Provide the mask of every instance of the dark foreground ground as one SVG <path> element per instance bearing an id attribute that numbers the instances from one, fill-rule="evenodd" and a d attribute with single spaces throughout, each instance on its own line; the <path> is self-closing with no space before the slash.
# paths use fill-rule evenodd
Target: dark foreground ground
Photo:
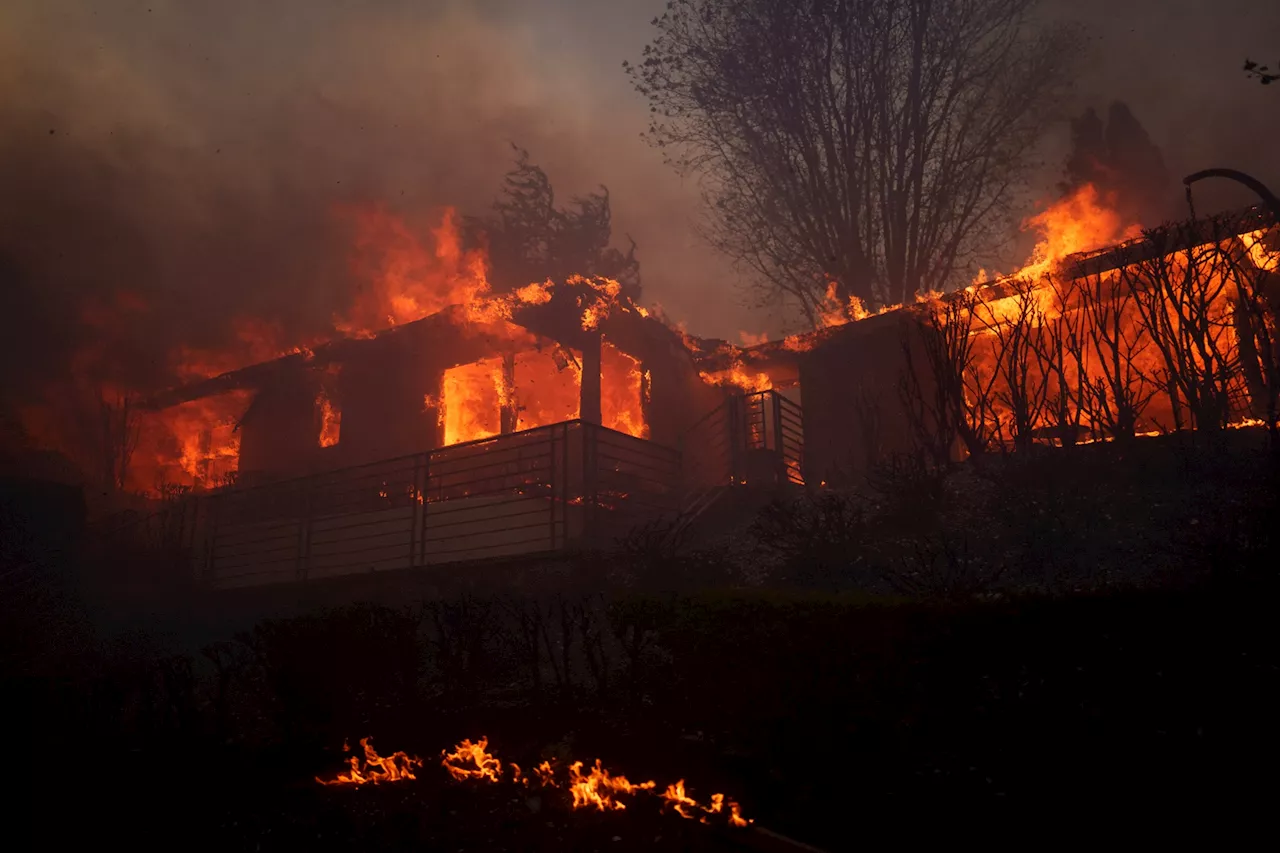
<path id="1" fill-rule="evenodd" d="M 440 751 L 465 737 L 489 736 L 494 754 L 527 767 L 543 757 L 601 758 L 610 770 L 663 786 L 683 777 L 696 796 L 724 791 L 762 826 L 827 850 L 851 849 L 850 832 L 911 838 L 1045 814 L 1064 833 L 1118 819 L 1136 825 L 1203 818 L 1229 802 L 1238 813 L 1229 826 L 1265 815 L 1278 748 L 1275 724 L 1280 666 L 1270 591 L 1206 588 L 960 606 L 871 605 L 837 600 L 721 594 L 665 601 L 667 619 L 643 664 L 602 688 L 585 675 L 580 684 L 534 691 L 489 675 L 514 672 L 499 665 L 465 687 L 447 690 L 426 649 L 395 660 L 398 628 L 382 625 L 376 641 L 356 627 L 388 618 L 355 608 L 293 629 L 309 644 L 318 629 L 328 640 L 316 666 L 288 660 L 258 632 L 258 659 L 221 684 L 213 668 L 188 677 L 174 659 L 99 674 L 88 683 L 10 682 L 26 720 L 12 730 L 26 795 L 35 832 L 60 841 L 123 844 L 135 850 L 183 848 L 226 850 L 779 850 L 754 833 L 686 821 L 639 795 L 623 813 L 574 812 L 560 790 L 536 796 L 512 784 L 454 783 L 438 764 Z M 416 780 L 357 789 L 319 786 L 312 777 L 342 770 L 341 742 L 366 735 L 386 754 L 399 748 L 427 759 Z"/>
<path id="2" fill-rule="evenodd" d="M 830 503 L 771 517 L 775 573 L 768 587 L 750 588 L 706 555 L 641 554 L 629 583 L 617 584 L 616 563 L 592 561 L 542 574 L 521 566 L 493 582 L 448 590 L 406 578 L 378 589 L 347 587 L 285 606 L 177 591 L 126 626 L 89 618 L 81 585 L 58 583 L 55 560 L 44 576 L 5 570 L 3 634 L 9 823 L 6 849 L 124 846 L 131 850 L 786 850 L 762 834 L 684 820 L 642 795 L 620 813 L 574 812 L 560 790 L 537 797 L 509 784 L 454 783 L 439 765 L 439 754 L 462 739 L 488 736 L 496 756 L 527 768 L 542 759 L 602 761 L 610 771 L 663 786 L 683 778 L 699 800 L 717 790 L 737 800 L 758 825 L 830 852 L 932 839 L 1015 837 L 1021 847 L 1041 847 L 1082 832 L 1097 844 L 1123 825 L 1149 839 L 1208 823 L 1218 841 L 1269 821 L 1278 791 L 1280 664 L 1277 611 L 1277 472 L 1247 454 L 1195 462 L 1152 443 L 1150 452 L 1060 456 L 1042 464 L 990 471 L 937 488 L 910 478 L 889 487 L 870 513 Z M 341 746 L 368 735 L 383 754 L 402 749 L 427 761 L 415 781 L 357 789 L 320 786 L 343 768 Z M 898 566 L 898 593 L 869 597 L 852 589 Z M 129 557 L 111 583 L 141 577 L 142 557 Z"/>

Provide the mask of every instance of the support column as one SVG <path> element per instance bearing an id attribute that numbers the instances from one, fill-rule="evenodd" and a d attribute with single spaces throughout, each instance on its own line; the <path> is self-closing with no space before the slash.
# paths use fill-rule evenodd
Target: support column
<path id="1" fill-rule="evenodd" d="M 500 393 L 500 433 L 504 435 L 516 432 L 518 421 L 518 411 L 515 380 L 515 353 L 503 354 L 502 361 L 502 387 Z"/>
<path id="2" fill-rule="evenodd" d="M 584 422 L 598 425 L 602 423 L 601 401 L 602 397 L 601 386 L 601 352 L 602 338 L 599 332 L 587 332 L 584 338 L 582 353 L 582 371 L 579 418 Z"/>
<path id="3" fill-rule="evenodd" d="M 425 430 L 427 440 L 425 446 L 428 450 L 442 447 L 445 438 L 444 421 L 445 416 L 444 385 L 444 370 L 432 371 L 432 381 L 429 389 L 423 398 L 423 426 Z"/>
<path id="4" fill-rule="evenodd" d="M 194 476 L 194 486 L 198 488 L 211 486 L 212 472 L 212 429 L 207 427 L 200 430 L 199 438 L 199 460 L 197 464 L 197 470 Z"/>
<path id="5" fill-rule="evenodd" d="M 652 380 L 649 366 L 642 360 L 638 366 L 641 375 L 640 390 L 640 404 L 641 414 L 646 431 L 646 436 L 652 438 L 654 434 L 652 419 Z"/>

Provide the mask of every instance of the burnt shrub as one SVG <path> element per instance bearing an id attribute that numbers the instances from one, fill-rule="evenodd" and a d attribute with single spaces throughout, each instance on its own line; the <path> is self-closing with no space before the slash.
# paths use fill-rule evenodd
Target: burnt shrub
<path id="1" fill-rule="evenodd" d="M 263 622 L 238 640 L 252 652 L 258 673 L 259 698 L 279 739 L 304 745 L 347 736 L 349 732 L 364 730 L 375 715 L 414 704 L 423 663 L 418 634 L 419 616 L 410 610 L 368 605 L 353 605 L 308 616 Z"/>
<path id="2" fill-rule="evenodd" d="M 624 589 L 647 592 L 726 586 L 736 575 L 732 561 L 722 548 L 696 544 L 693 535 L 695 529 L 684 515 L 678 514 L 673 517 L 662 517 L 634 528 L 616 542 L 616 551 L 607 558 L 598 557 L 598 564 L 613 585 Z"/>
<path id="3" fill-rule="evenodd" d="M 835 591 L 839 589 L 874 585 L 878 573 L 867 562 L 866 548 L 873 537 L 868 506 L 864 499 L 850 492 L 827 491 L 806 494 L 793 500 L 775 501 L 762 510 L 752 526 L 752 533 L 762 554 L 772 563 L 771 581 L 794 587 Z"/>

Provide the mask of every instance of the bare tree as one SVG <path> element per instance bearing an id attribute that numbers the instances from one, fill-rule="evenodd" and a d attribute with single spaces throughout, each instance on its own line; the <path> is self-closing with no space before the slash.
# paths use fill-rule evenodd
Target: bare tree
<path id="1" fill-rule="evenodd" d="M 1264 420 L 1274 447 L 1280 448 L 1280 318 L 1280 253 L 1267 248 L 1265 238 L 1255 235 L 1231 239 L 1224 247 L 1224 258 L 1230 270 L 1234 292 L 1233 319 L 1241 372 L 1246 384 L 1253 416 Z M 1273 228 L 1270 233 L 1273 240 L 1277 232 Z"/>
<path id="2" fill-rule="evenodd" d="M 1088 380 L 1091 362 L 1087 336 L 1087 315 L 1079 303 L 1083 284 L 1069 277 L 1050 275 L 1045 278 L 1045 285 L 1053 300 L 1048 317 L 1044 319 L 1043 332 L 1036 338 L 1041 368 L 1049 382 L 1046 416 L 1052 433 L 1064 447 L 1079 441 L 1082 421 L 1091 411 Z"/>
<path id="3" fill-rule="evenodd" d="M 1151 258 L 1122 268 L 1123 285 L 1133 288 L 1135 304 L 1163 363 L 1163 388 L 1169 396 L 1173 410 L 1174 429 L 1190 428 L 1206 433 L 1224 429 L 1233 413 L 1233 399 L 1243 396 L 1235 387 L 1238 379 L 1237 348 L 1232 340 L 1228 293 L 1229 278 L 1219 243 L 1234 236 L 1216 220 L 1207 220 L 1203 232 L 1197 222 L 1170 226 L 1148 233 L 1146 239 L 1158 248 Z"/>
<path id="4" fill-rule="evenodd" d="M 980 456 L 989 449 L 996 431 L 995 413 L 992 404 L 996 372 L 983 372 L 974 352 L 974 309 L 979 297 L 966 291 L 960 291 L 944 299 L 916 309 L 922 320 L 918 328 L 923 360 L 919 357 L 910 337 L 905 337 L 902 344 L 905 366 L 900 381 L 900 395 L 917 447 L 928 454 L 935 467 L 944 468 L 950 463 L 952 449 L 958 439 L 971 456 Z"/>
<path id="5" fill-rule="evenodd" d="M 1108 435 L 1119 441 L 1128 441 L 1134 438 L 1144 410 L 1157 391 L 1150 378 L 1139 366 L 1140 360 L 1152 343 L 1149 333 L 1137 314 L 1132 287 L 1117 277 L 1096 273 L 1078 279 L 1078 290 L 1090 347 L 1096 355 L 1096 372 L 1082 379 L 1088 409 L 1096 438 Z"/>
<path id="6" fill-rule="evenodd" d="M 138 411 L 133 400 L 126 395 L 98 387 L 86 390 L 87 399 L 76 417 L 81 437 L 80 441 L 85 455 L 85 471 L 93 471 L 101 488 L 108 491 L 119 491 L 125 488 L 132 459 L 140 437 Z"/>
<path id="7" fill-rule="evenodd" d="M 755 272 L 767 294 L 789 296 L 812 320 L 831 281 L 843 305 L 851 295 L 869 304 L 907 302 L 917 293 L 944 289 L 1010 207 L 1041 133 L 1056 115 L 1078 42 L 1072 29 L 1033 27 L 1031 0 L 671 0 L 639 65 L 626 67 L 636 87 L 650 101 L 652 120 L 648 137 L 682 173 L 701 175 L 710 213 L 707 236 L 714 245 Z"/>
<path id="8" fill-rule="evenodd" d="M 994 352 L 993 370 L 998 378 L 993 398 L 1007 411 L 1008 425 L 1015 449 L 1022 452 L 1030 450 L 1036 431 L 1040 427 L 1049 402 L 1050 372 L 1041 362 L 1041 353 L 1045 352 L 1044 331 L 1044 313 L 1040 303 L 1040 291 L 1031 280 L 1018 279 L 1010 283 L 1015 292 L 999 300 L 979 301 L 975 304 L 975 314 L 979 324 L 991 336 Z"/>

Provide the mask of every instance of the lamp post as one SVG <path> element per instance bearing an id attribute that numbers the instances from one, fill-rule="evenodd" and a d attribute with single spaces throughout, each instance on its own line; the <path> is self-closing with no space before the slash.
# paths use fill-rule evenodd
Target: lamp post
<path id="1" fill-rule="evenodd" d="M 1219 177 L 1233 180 L 1247 187 L 1255 192 L 1269 209 L 1276 221 L 1280 224 L 1280 199 L 1266 186 L 1260 181 L 1247 174 L 1234 169 L 1220 168 L 1210 168 L 1192 174 L 1182 179 L 1190 199 L 1191 184 L 1206 178 Z"/>

